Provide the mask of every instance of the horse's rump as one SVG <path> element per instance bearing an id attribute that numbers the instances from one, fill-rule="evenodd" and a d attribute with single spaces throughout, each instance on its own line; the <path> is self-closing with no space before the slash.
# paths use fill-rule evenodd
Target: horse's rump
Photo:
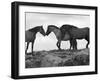
<path id="1" fill-rule="evenodd" d="M 71 36 L 77 39 L 80 39 L 85 38 L 89 36 L 89 28 L 87 27 L 83 28 L 72 29 L 70 32 Z"/>
<path id="2" fill-rule="evenodd" d="M 32 42 L 35 38 L 35 37 L 34 33 L 33 33 L 29 31 L 25 31 L 25 42 Z"/>

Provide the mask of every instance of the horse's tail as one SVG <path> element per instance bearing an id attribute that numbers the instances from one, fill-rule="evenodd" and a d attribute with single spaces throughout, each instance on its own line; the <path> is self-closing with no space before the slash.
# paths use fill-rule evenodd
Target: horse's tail
<path id="1" fill-rule="evenodd" d="M 90 31 L 89 27 L 85 27 L 86 31 L 86 40 L 89 41 L 90 37 Z"/>
<path id="2" fill-rule="evenodd" d="M 90 33 L 90 31 L 89 27 L 86 27 L 86 29 L 89 36 Z"/>

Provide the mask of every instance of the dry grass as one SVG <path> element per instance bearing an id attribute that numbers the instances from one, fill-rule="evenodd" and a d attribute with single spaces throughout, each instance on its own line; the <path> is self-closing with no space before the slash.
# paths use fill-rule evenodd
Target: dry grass
<path id="1" fill-rule="evenodd" d="M 60 50 L 62 51 L 58 50 L 44 51 L 37 51 L 32 54 L 33 53 L 29 53 L 25 55 L 25 67 L 28 68 L 32 68 L 47 67 L 54 67 L 69 66 L 74 66 L 85 65 L 89 65 L 89 49 L 83 49 L 79 50 Z"/>

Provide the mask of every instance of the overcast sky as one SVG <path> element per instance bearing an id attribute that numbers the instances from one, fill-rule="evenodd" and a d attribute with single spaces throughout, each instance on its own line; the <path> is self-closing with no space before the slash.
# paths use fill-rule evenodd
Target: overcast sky
<path id="1" fill-rule="evenodd" d="M 47 26 L 50 25 L 55 25 L 59 27 L 60 27 L 64 24 L 69 24 L 74 25 L 80 28 L 87 27 L 91 26 L 90 25 L 90 16 L 88 15 L 80 14 L 82 15 L 72 14 L 58 14 L 42 13 L 27 13 L 29 12 L 25 13 L 26 18 L 25 22 L 26 20 L 26 30 L 27 30 L 36 26 L 44 25 L 43 26 L 43 27 L 45 31 L 47 30 Z M 57 49 L 57 48 L 56 44 L 57 40 L 54 33 L 48 34 L 50 35 L 43 37 L 45 36 L 43 36 L 39 33 L 36 34 L 36 39 L 34 45 L 34 50 L 50 50 Z M 85 40 L 81 40 L 79 41 L 78 42 L 78 47 L 79 49 L 84 48 L 85 48 L 85 46 L 87 42 Z M 61 47 L 61 48 L 66 49 L 66 48 L 69 49 L 69 41 L 64 42 L 63 40 Z M 30 51 L 30 46 L 29 49 L 28 51 Z"/>

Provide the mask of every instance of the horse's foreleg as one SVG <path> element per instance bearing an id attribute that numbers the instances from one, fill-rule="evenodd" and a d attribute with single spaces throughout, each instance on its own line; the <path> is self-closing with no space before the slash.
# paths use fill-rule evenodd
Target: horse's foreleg
<path id="1" fill-rule="evenodd" d="M 27 54 L 28 46 L 29 46 L 29 42 L 27 42 L 26 47 L 25 53 Z"/>
<path id="2" fill-rule="evenodd" d="M 73 47 L 76 51 L 77 49 L 77 43 L 76 39 L 73 41 L 74 45 L 73 43 L 74 47 Z"/>
<path id="3" fill-rule="evenodd" d="M 61 47 L 61 42 L 58 41 L 56 45 L 57 45 L 58 49 L 61 50 L 60 45 Z"/>
<path id="4" fill-rule="evenodd" d="M 33 41 L 32 43 L 32 46 L 31 49 L 33 55 Z"/>
<path id="5" fill-rule="evenodd" d="M 73 45 L 71 39 L 70 42 L 70 51 Z"/>
<path id="6" fill-rule="evenodd" d="M 60 49 L 61 45 L 61 42 L 59 42 L 59 50 L 61 50 L 61 47 Z"/>
<path id="7" fill-rule="evenodd" d="M 71 43 L 70 45 L 70 51 L 71 49 Z"/>
<path id="8" fill-rule="evenodd" d="M 56 43 L 56 44 L 59 50 L 59 42 Z"/>
<path id="9" fill-rule="evenodd" d="M 77 43 L 76 39 L 72 39 L 70 43 L 71 43 L 71 45 L 75 51 L 77 48 Z"/>

